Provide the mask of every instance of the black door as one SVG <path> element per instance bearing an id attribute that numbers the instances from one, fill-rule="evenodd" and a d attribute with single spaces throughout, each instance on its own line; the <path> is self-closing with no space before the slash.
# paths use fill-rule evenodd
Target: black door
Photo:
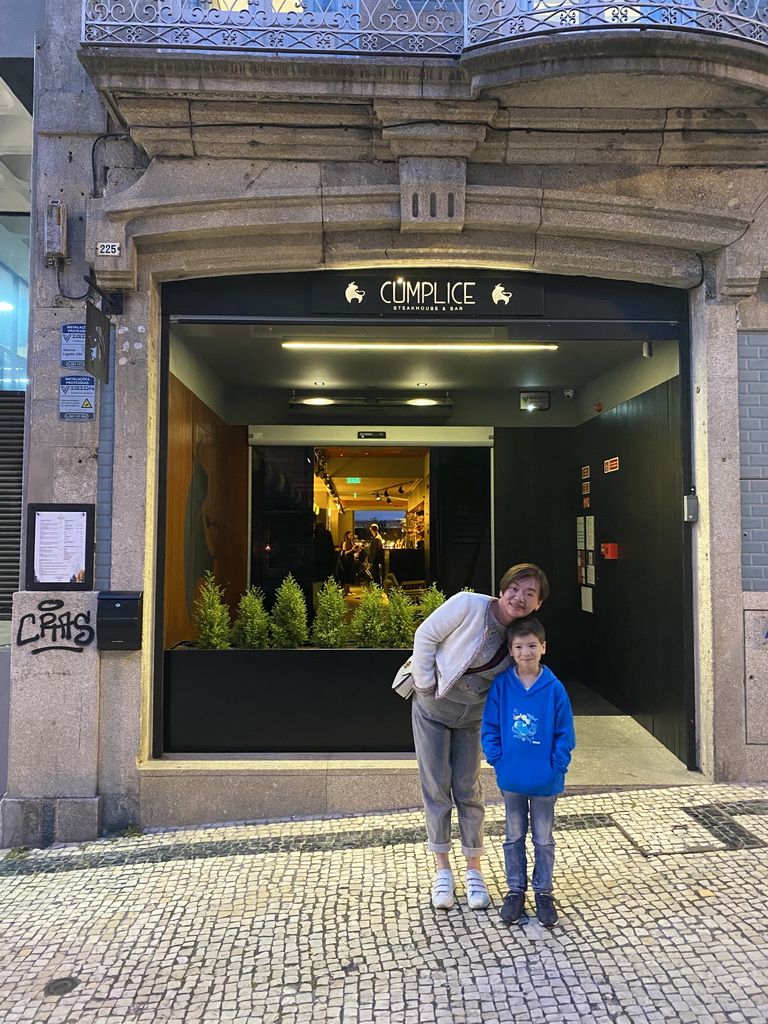
<path id="1" fill-rule="evenodd" d="M 491 551 L 490 448 L 442 447 L 430 449 L 430 538 L 432 571 L 440 588 L 450 596 L 465 587 L 484 593 L 491 593 Z"/>

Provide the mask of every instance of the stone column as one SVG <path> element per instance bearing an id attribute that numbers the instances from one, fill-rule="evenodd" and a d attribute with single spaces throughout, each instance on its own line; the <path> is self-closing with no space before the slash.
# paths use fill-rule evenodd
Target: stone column
<path id="1" fill-rule="evenodd" d="M 744 672 L 744 634 L 742 604 L 740 555 L 739 440 L 737 322 L 736 300 L 711 300 L 702 286 L 692 293 L 692 406 L 695 482 L 699 498 L 700 519 L 694 530 L 694 611 L 698 648 L 698 701 L 701 769 L 719 781 L 746 779 Z"/>
<path id="2" fill-rule="evenodd" d="M 59 415 L 59 377 L 70 372 L 61 368 L 61 327 L 67 323 L 85 323 L 84 275 L 92 261 L 85 249 L 86 196 L 93 188 L 91 155 L 95 138 L 107 130 L 107 114 L 77 55 L 81 12 L 79 4 L 51 4 L 37 43 L 35 104 L 34 193 L 31 249 L 29 378 L 26 417 L 24 502 L 67 504 L 96 503 L 98 421 L 66 422 Z M 95 838 L 99 828 L 99 801 L 97 796 L 99 660 L 93 639 L 86 641 L 95 619 L 95 593 L 22 592 L 15 596 L 12 641 L 8 795 L 2 803 L 2 845 L 41 845 L 51 841 Z M 68 260 L 46 261 L 44 239 L 45 210 L 52 200 L 66 205 Z M 63 616 L 80 624 L 79 634 L 49 619 L 41 632 L 41 616 Z"/>

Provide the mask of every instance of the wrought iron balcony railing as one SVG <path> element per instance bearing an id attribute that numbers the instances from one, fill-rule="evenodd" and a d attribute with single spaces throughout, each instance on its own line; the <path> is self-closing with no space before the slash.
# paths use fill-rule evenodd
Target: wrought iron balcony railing
<path id="1" fill-rule="evenodd" d="M 84 0 L 82 41 L 85 45 L 147 47 L 166 50 L 227 50 L 269 53 L 458 57 L 464 50 L 520 38 L 571 30 L 622 28 L 690 29 L 722 34 L 768 45 L 768 0 L 641 0 L 623 3 L 612 0 Z"/>

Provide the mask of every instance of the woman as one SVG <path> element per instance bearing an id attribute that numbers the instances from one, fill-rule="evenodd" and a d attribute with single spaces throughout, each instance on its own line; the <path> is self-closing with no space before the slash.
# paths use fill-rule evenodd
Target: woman
<path id="1" fill-rule="evenodd" d="M 342 581 L 344 596 L 349 596 L 351 586 L 355 581 L 358 569 L 356 559 L 356 540 L 353 532 L 348 530 L 344 534 L 341 546 L 340 554 L 342 570 Z"/>
<path id="2" fill-rule="evenodd" d="M 448 910 L 455 902 L 454 876 L 449 863 L 452 804 L 456 803 L 463 855 L 467 858 L 467 903 L 472 910 L 487 907 L 491 901 L 479 866 L 483 847 L 484 806 L 479 776 L 481 754 L 480 731 L 484 702 L 494 677 L 510 665 L 505 633 L 511 621 L 533 614 L 550 592 L 544 571 L 532 564 L 524 563 L 511 567 L 501 579 L 498 599 L 466 591 L 455 595 L 434 611 L 416 630 L 411 666 L 414 684 L 412 723 L 428 836 L 428 847 L 435 855 L 437 871 L 432 892 L 433 907 Z"/>

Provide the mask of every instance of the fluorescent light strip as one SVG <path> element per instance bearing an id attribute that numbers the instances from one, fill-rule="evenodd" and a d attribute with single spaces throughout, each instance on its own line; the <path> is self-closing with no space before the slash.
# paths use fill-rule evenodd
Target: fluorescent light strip
<path id="1" fill-rule="evenodd" d="M 528 344 L 454 343 L 441 343 L 335 342 L 290 342 L 282 342 L 283 349 L 349 350 L 400 351 L 405 350 L 420 351 L 481 352 L 532 351 L 557 351 L 559 346 L 555 344 Z"/>

